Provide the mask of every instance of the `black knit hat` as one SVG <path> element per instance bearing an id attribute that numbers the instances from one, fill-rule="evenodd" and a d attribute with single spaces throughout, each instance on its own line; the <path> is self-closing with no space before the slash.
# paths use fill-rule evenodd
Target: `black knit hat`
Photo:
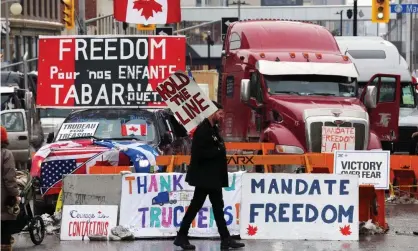
<path id="1" fill-rule="evenodd" d="M 217 102 L 216 101 L 212 101 L 215 106 L 219 109 L 223 109 L 223 106 Z"/>

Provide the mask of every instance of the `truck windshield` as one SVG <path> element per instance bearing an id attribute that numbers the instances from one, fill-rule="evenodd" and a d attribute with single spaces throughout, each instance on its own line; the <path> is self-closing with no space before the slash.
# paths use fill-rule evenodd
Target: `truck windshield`
<path id="1" fill-rule="evenodd" d="M 401 92 L 400 107 L 405 108 L 414 108 L 417 106 L 416 101 L 414 95 L 414 87 L 411 82 L 401 82 Z M 381 89 L 381 94 L 379 98 L 380 101 L 383 101 L 386 97 L 391 96 L 392 96 L 391 100 L 394 100 L 395 86 L 391 85 L 386 85 L 384 86 L 386 87 Z M 359 94 L 361 94 L 367 82 L 359 82 Z M 375 85 L 375 83 L 371 83 L 371 85 Z"/>
<path id="2" fill-rule="evenodd" d="M 302 95 L 325 96 L 348 97 L 355 97 L 357 87 L 356 80 L 351 78 L 339 76 L 317 75 L 268 75 L 264 75 L 264 79 L 267 86 L 269 94 L 274 95 L 288 94 L 295 95 Z"/>

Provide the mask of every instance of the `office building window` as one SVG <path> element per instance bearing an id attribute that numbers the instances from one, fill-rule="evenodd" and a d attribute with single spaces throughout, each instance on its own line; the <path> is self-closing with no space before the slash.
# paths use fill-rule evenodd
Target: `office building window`
<path id="1" fill-rule="evenodd" d="M 44 18 L 48 18 L 48 0 L 43 0 L 44 2 Z"/>

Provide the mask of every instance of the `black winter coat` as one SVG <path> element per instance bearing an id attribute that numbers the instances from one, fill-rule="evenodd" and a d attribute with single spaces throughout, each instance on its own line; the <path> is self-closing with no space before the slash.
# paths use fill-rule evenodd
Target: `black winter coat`
<path id="1" fill-rule="evenodd" d="M 219 131 L 217 127 L 211 125 L 208 119 L 205 119 L 196 129 L 193 135 L 190 166 L 189 166 L 186 177 L 186 181 L 192 186 L 213 189 L 218 189 L 224 187 L 228 187 L 228 176 L 226 152 L 224 141 L 219 134 Z"/>

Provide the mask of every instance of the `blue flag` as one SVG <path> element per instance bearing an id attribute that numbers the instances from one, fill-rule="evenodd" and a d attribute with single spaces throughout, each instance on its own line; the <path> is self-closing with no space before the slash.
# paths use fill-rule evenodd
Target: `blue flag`
<path id="1" fill-rule="evenodd" d="M 135 168 L 135 172 L 140 173 L 152 173 L 157 172 L 163 170 L 156 164 L 156 157 L 160 154 L 152 147 L 143 143 L 133 142 L 118 142 L 108 141 L 102 140 L 104 141 L 95 141 L 94 144 L 110 148 L 115 148 L 122 152 L 129 157 Z"/>

